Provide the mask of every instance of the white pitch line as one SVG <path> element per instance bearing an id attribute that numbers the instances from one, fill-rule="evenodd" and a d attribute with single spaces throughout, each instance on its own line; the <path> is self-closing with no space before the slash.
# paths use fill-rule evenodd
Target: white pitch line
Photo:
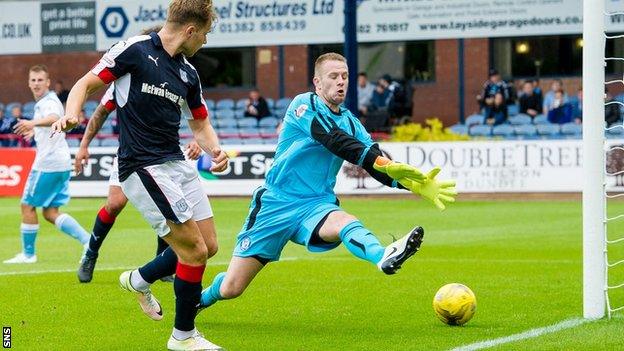
<path id="1" fill-rule="evenodd" d="M 558 332 L 567 329 L 573 328 L 595 320 L 577 318 L 573 318 L 549 326 L 533 329 L 520 333 L 494 339 L 474 343 L 451 349 L 450 351 L 471 351 L 489 348 L 499 345 L 533 338 L 543 335 Z"/>

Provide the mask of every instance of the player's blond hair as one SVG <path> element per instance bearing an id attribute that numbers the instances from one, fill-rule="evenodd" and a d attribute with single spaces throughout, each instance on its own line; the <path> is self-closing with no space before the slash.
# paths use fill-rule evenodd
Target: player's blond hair
<path id="1" fill-rule="evenodd" d="M 29 68 L 29 72 L 37 72 L 35 73 L 41 72 L 45 72 L 47 77 L 49 77 L 49 73 L 48 68 L 45 64 L 37 64 L 35 65 L 34 65 Z"/>
<path id="2" fill-rule="evenodd" d="M 316 77 L 320 77 L 320 68 L 323 63 L 329 61 L 334 61 L 347 62 L 345 57 L 337 53 L 331 52 L 330 53 L 326 53 L 318 57 L 315 62 L 314 67 L 314 76 Z"/>
<path id="3" fill-rule="evenodd" d="M 168 9 L 167 22 L 174 23 L 179 25 L 191 23 L 195 24 L 201 27 L 211 26 L 216 17 L 213 7 L 213 3 L 212 0 L 173 0 Z"/>

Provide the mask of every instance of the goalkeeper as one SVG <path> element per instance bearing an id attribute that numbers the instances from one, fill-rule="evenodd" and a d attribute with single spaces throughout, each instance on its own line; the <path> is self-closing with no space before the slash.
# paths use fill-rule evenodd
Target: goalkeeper
<path id="1" fill-rule="evenodd" d="M 344 160 L 363 167 L 371 176 L 387 186 L 407 189 L 429 200 L 442 211 L 445 202 L 453 202 L 456 194 L 454 181 L 436 181 L 437 168 L 426 175 L 410 165 L 393 162 L 385 158 L 357 118 L 341 106 L 347 93 L 348 73 L 345 57 L 329 52 L 316 59 L 313 80 L 316 92 L 298 95 L 291 103 L 286 113 L 273 164 L 264 185 L 254 192 L 247 218 L 239 235 L 227 272 L 217 274 L 211 285 L 202 292 L 200 308 L 208 307 L 218 300 L 235 298 L 241 294 L 267 262 L 277 261 L 284 246 L 289 241 L 306 246 L 309 251 L 318 252 L 330 250 L 342 244 L 355 256 L 375 265 L 386 274 L 394 274 L 408 258 L 418 251 L 424 234 L 423 228 L 417 226 L 401 239 L 384 248 L 379 241 L 357 218 L 341 209 L 333 190 L 338 172 Z"/>

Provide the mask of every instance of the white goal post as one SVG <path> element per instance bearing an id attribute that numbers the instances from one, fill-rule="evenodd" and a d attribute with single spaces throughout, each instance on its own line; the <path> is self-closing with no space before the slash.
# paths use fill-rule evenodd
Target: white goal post
<path id="1" fill-rule="evenodd" d="M 583 0 L 583 75 L 582 79 L 583 89 L 583 165 L 584 169 L 583 200 L 583 314 L 585 318 L 595 319 L 604 317 L 606 308 L 606 287 L 607 275 L 605 258 L 606 252 L 605 223 L 606 219 L 605 179 L 604 118 L 605 50 L 605 0 Z"/>

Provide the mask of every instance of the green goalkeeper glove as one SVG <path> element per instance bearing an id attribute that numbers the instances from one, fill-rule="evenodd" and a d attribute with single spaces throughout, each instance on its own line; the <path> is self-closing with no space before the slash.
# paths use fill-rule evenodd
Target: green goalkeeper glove
<path id="1" fill-rule="evenodd" d="M 386 174 L 393 179 L 398 180 L 404 178 L 408 178 L 415 182 L 419 183 L 423 183 L 425 180 L 425 175 L 421 171 L 414 167 L 408 164 L 403 163 L 395 162 L 383 156 L 378 156 L 373 164 L 373 168 L 378 171 Z"/>
<path id="2" fill-rule="evenodd" d="M 438 181 L 435 178 L 441 169 L 438 166 L 429 172 L 422 183 L 408 177 L 399 179 L 398 182 L 404 187 L 413 193 L 421 196 L 431 202 L 440 210 L 444 210 L 446 207 L 444 202 L 449 203 L 455 202 L 455 197 L 457 194 L 455 187 L 455 180 Z"/>

